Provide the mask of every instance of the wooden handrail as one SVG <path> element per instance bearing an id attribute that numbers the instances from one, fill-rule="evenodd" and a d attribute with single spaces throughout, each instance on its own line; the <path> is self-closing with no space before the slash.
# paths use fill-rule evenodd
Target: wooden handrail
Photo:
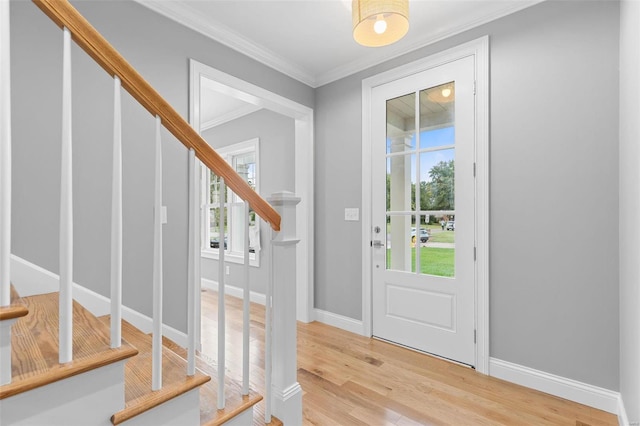
<path id="1" fill-rule="evenodd" d="M 117 51 L 67 0 L 32 0 L 53 22 L 62 28 L 68 28 L 74 41 L 110 75 L 119 77 L 124 88 L 153 116 L 159 116 L 164 127 L 188 148 L 193 148 L 198 158 L 219 176 L 223 178 L 226 184 L 241 198 L 247 201 L 258 215 L 270 224 L 275 231 L 279 231 L 281 218 L 274 208 L 254 191 L 242 178 L 180 115 Z"/>

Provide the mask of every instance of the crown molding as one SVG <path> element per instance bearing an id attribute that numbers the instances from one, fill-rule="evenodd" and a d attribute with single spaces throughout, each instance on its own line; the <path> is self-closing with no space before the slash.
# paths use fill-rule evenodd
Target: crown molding
<path id="1" fill-rule="evenodd" d="M 422 38 L 408 45 L 392 45 L 383 49 L 384 51 L 374 57 L 370 57 L 356 60 L 318 75 L 315 77 L 316 87 L 325 85 L 401 56 L 427 46 L 464 32 L 492 21 L 496 20 L 545 1 L 546 0 L 529 0 L 527 1 L 505 2 L 506 6 L 498 11 L 493 12 L 475 20 L 435 34 L 429 34 Z"/>
<path id="2" fill-rule="evenodd" d="M 143 0 L 132 0 L 135 2 L 163 16 L 189 28 L 271 68 L 312 87 L 316 87 L 315 77 L 307 71 L 283 58 L 274 52 L 244 37 L 223 24 L 208 17 L 204 17 L 187 4 L 181 1 Z"/>
<path id="3" fill-rule="evenodd" d="M 356 60 L 322 73 L 316 75 L 287 60 L 274 52 L 250 40 L 217 21 L 204 17 L 183 1 L 143 0 L 132 0 L 153 11 L 185 26 L 234 50 L 311 87 L 316 88 L 330 83 L 424 47 L 537 4 L 546 0 L 529 0 L 505 2 L 505 7 L 477 19 L 435 34 L 428 34 L 414 42 L 409 44 L 399 44 L 381 48 L 375 56 Z"/>

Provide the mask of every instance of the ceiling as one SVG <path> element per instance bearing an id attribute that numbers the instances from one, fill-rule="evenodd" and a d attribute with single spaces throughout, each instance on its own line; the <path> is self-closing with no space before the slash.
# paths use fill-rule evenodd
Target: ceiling
<path id="1" fill-rule="evenodd" d="M 347 0 L 135 0 L 147 7 L 273 68 L 312 87 L 318 87 L 434 42 L 538 3 L 544 0 L 410 0 L 410 26 L 408 34 L 401 40 L 389 46 L 374 48 L 360 46 L 352 39 L 351 1 Z"/>

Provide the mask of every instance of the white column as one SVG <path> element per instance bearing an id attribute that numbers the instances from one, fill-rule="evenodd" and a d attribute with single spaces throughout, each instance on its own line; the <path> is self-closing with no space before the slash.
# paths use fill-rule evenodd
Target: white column
<path id="1" fill-rule="evenodd" d="M 10 266 L 11 244 L 11 160 L 11 112 L 10 57 L 10 13 L 9 0 L 0 0 L 0 306 L 8 306 L 10 302 Z M 7 371 L 4 361 L 0 369 Z M 8 356 L 9 366 L 8 370 L 10 371 L 10 356 Z M 3 356 L 3 360 L 8 359 Z"/>
<path id="2" fill-rule="evenodd" d="M 267 201 L 281 214 L 281 230 L 276 234 L 271 242 L 274 284 L 272 300 L 273 310 L 272 384 L 271 388 L 272 394 L 273 414 L 287 425 L 302 425 L 302 390 L 297 379 L 296 277 L 296 246 L 299 241 L 296 236 L 296 206 L 301 200 L 292 193 L 284 191 L 273 194 Z"/>
<path id="3" fill-rule="evenodd" d="M 62 99 L 62 144 L 61 179 L 60 228 L 59 254 L 60 258 L 59 270 L 60 274 L 59 309 L 59 363 L 71 362 L 73 356 L 72 351 L 73 322 L 72 313 L 73 252 L 73 212 L 72 189 L 72 111 L 71 72 L 71 32 L 65 27 L 63 33 L 63 68 Z"/>
<path id="4" fill-rule="evenodd" d="M 123 251 L 122 234 L 123 230 L 122 207 L 122 152 L 121 141 L 122 137 L 121 126 L 121 82 L 117 75 L 114 79 L 114 112 L 113 147 L 111 221 L 111 336 L 111 348 L 117 348 L 121 346 L 122 290 L 122 267 Z"/>
<path id="5" fill-rule="evenodd" d="M 391 156 L 390 211 L 411 211 L 411 156 L 407 155 Z M 393 248 L 393 254 L 391 258 L 391 269 L 406 271 L 411 271 L 411 261 L 412 263 L 410 242 L 411 226 L 411 216 L 407 215 L 395 215 L 390 218 L 390 241 Z M 411 144 L 410 138 L 399 137 L 392 139 L 391 145 L 391 152 L 396 153 L 405 152 Z"/>
<path id="6" fill-rule="evenodd" d="M 152 390 L 159 390 L 162 386 L 162 334 L 163 274 L 162 233 L 162 161 L 161 138 L 161 120 L 159 116 L 156 116 L 155 159 L 155 184 L 154 207 L 154 243 L 153 278 L 153 324 L 152 347 Z"/>

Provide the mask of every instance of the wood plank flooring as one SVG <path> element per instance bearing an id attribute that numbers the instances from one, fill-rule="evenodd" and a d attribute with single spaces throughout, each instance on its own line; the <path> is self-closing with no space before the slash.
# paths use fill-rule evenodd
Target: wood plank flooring
<path id="1" fill-rule="evenodd" d="M 0 399 L 5 398 L 116 362 L 135 356 L 139 352 L 129 344 L 124 344 L 119 348 L 111 350 L 109 328 L 104 326 L 97 318 L 75 301 L 73 303 L 73 361 L 65 364 L 58 364 L 58 292 L 20 298 L 30 314 L 17 320 L 12 326 L 12 383 L 0 387 Z"/>
<path id="2" fill-rule="evenodd" d="M 316 322 L 309 324 L 298 323 L 298 380 L 303 390 L 303 412 L 305 425 L 387 425 L 405 426 L 426 425 L 582 425 L 594 426 L 617 425 L 617 417 L 611 414 L 481 374 L 471 369 L 380 341 L 363 337 Z M 241 335 L 242 323 L 241 300 L 227 295 L 226 303 L 227 321 L 227 374 L 241 381 L 242 339 Z M 260 393 L 264 393 L 264 306 L 251 303 L 251 386 Z M 207 290 L 202 293 L 202 331 L 203 353 L 215 359 L 217 348 L 217 293 Z M 258 413 L 264 410 L 262 402 L 256 405 Z M 257 415 L 253 425 L 263 424 Z"/>
<path id="3" fill-rule="evenodd" d="M 262 400 L 263 396 L 250 388 L 249 395 L 242 396 L 242 385 L 228 376 L 225 377 L 225 409 L 217 410 L 217 369 L 213 366 L 217 364 L 208 358 L 206 362 L 200 355 L 202 354 L 196 354 L 196 365 L 197 369 L 210 376 L 211 380 L 200 387 L 200 426 L 218 426 L 229 420 Z M 163 345 L 171 350 L 184 359 L 187 359 L 187 351 L 174 342 L 163 336 Z"/>

